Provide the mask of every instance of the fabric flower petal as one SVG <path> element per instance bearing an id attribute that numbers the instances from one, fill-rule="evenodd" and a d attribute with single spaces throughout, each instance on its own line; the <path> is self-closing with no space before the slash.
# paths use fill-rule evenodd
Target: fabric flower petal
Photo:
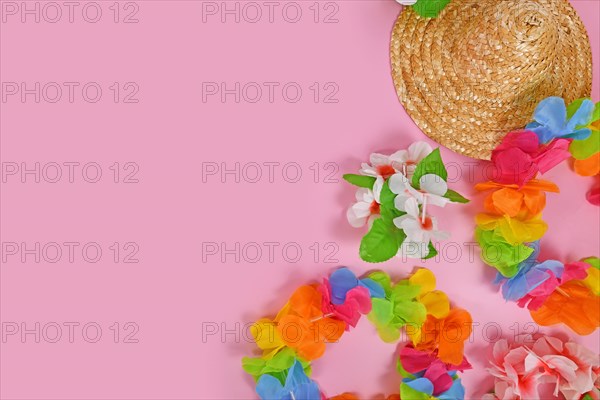
<path id="1" fill-rule="evenodd" d="M 278 379 L 270 375 L 263 375 L 258 380 L 256 388 L 256 392 L 262 400 L 267 400 L 280 399 L 282 396 L 283 387 L 282 386 Z"/>
<path id="2" fill-rule="evenodd" d="M 355 274 L 347 268 L 343 267 L 338 269 L 330 274 L 329 281 L 331 288 L 331 302 L 334 304 L 343 304 L 346 298 L 346 293 L 351 289 L 355 288 L 358 284 L 358 280 Z"/>
<path id="3" fill-rule="evenodd" d="M 427 313 L 431 315 L 436 318 L 440 319 L 446 317 L 450 310 L 450 304 L 449 300 L 447 296 L 444 292 L 438 291 L 433 291 L 426 294 L 421 298 L 420 297 L 420 302 L 426 307 Z"/>
<path id="4" fill-rule="evenodd" d="M 448 190 L 447 184 L 440 176 L 433 174 L 427 174 L 422 176 L 419 181 L 421 190 L 424 190 L 425 192 L 440 196 L 444 196 Z"/>
<path id="5" fill-rule="evenodd" d="M 600 153 L 597 153 L 586 159 L 582 160 L 574 160 L 574 169 L 577 174 L 583 176 L 592 176 L 600 174 Z"/>
<path id="6" fill-rule="evenodd" d="M 427 143 L 422 141 L 418 141 L 411 144 L 408 149 L 409 156 L 411 161 L 417 163 L 422 160 L 427 156 L 433 151 L 432 147 Z"/>
<path id="7" fill-rule="evenodd" d="M 548 97 L 539 103 L 534 112 L 534 120 L 541 126 L 537 127 L 527 127 L 538 134 L 541 143 L 545 143 L 549 141 L 554 137 L 560 133 L 567 120 L 567 110 L 564 100 L 560 97 Z"/>

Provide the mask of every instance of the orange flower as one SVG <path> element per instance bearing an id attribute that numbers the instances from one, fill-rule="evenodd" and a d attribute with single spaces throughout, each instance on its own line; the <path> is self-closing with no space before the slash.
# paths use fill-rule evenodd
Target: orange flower
<path id="1" fill-rule="evenodd" d="M 500 215 L 507 215 L 511 217 L 515 217 L 520 214 L 530 216 L 534 216 L 540 213 L 544 209 L 546 202 L 546 196 L 544 192 L 559 192 L 559 188 L 552 182 L 540 180 L 532 180 L 520 187 L 515 184 L 503 184 L 492 182 L 480 183 L 475 186 L 476 190 L 485 191 L 494 189 L 494 191 L 487 196 L 485 200 L 484 206 L 487 211 L 493 214 Z"/>
<path id="2" fill-rule="evenodd" d="M 582 160 L 574 160 L 574 169 L 576 173 L 582 176 L 592 176 L 596 175 L 600 173 L 600 152 L 599 152 L 586 159 Z"/>
<path id="3" fill-rule="evenodd" d="M 441 320 L 429 315 L 420 330 L 420 338 L 418 343 L 414 343 L 416 349 L 429 352 L 438 351 L 438 358 L 443 362 L 454 365 L 460 365 L 463 361 L 464 343 L 470 336 L 472 329 L 472 317 L 466 310 L 460 309 L 451 309 L 448 315 Z"/>
<path id="4" fill-rule="evenodd" d="M 555 290 L 546 301 L 542 307 L 535 311 L 531 311 L 531 315 L 535 322 L 543 326 L 547 326 L 557 324 L 562 322 L 568 326 L 579 335 L 587 335 L 593 333 L 600 324 L 600 304 L 596 295 L 581 281 L 569 281 Z"/>
<path id="5" fill-rule="evenodd" d="M 302 286 L 294 292 L 286 306 L 288 312 L 278 321 L 277 328 L 280 337 L 287 346 L 295 349 L 299 357 L 305 360 L 310 361 L 321 357 L 325 350 L 325 343 L 338 341 L 346 328 L 345 322 L 332 318 L 328 315 L 323 315 L 321 308 L 322 300 L 320 292 L 313 286 Z"/>

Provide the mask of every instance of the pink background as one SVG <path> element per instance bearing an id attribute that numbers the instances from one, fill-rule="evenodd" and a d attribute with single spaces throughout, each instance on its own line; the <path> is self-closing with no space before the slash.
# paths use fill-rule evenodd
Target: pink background
<path id="1" fill-rule="evenodd" d="M 138 1 L 137 24 L 113 23 L 111 2 L 99 1 L 104 13 L 99 23 L 87 23 L 76 11 L 74 23 L 20 22 L 19 16 L 6 15 L 1 28 L 1 81 L 6 82 L 98 82 L 104 90 L 102 100 L 94 104 L 83 101 L 77 91 L 75 102 L 35 103 L 30 95 L 23 104 L 16 95 L 1 104 L 1 155 L 3 163 L 98 162 L 104 174 L 98 184 L 86 183 L 79 174 L 73 183 L 23 182 L 11 175 L 2 186 L 2 243 L 98 242 L 104 252 L 100 263 L 87 263 L 77 252 L 75 262 L 39 263 L 9 255 L 1 270 L 1 319 L 5 330 L 12 322 L 32 329 L 36 324 L 79 322 L 72 344 L 66 328 L 56 344 L 46 339 L 55 335 L 49 329 L 37 344 L 34 335 L 9 335 L 1 344 L 1 398 L 6 399 L 254 399 L 254 382 L 241 370 L 240 359 L 255 349 L 243 333 L 202 338 L 203 326 L 244 324 L 275 313 L 297 286 L 320 279 L 338 265 L 346 265 L 361 273 L 374 268 L 357 257 L 361 232 L 346 225 L 345 209 L 353 201 L 353 189 L 340 181 L 341 174 L 355 172 L 372 151 L 393 151 L 425 138 L 398 103 L 391 81 L 388 50 L 390 31 L 400 8 L 393 0 L 320 2 L 319 23 L 314 22 L 313 2 L 298 2 L 303 12 L 298 24 L 284 21 L 280 2 L 271 24 L 265 14 L 258 23 L 221 21 L 218 15 L 202 20 L 202 1 Z M 459 259 L 419 263 L 394 260 L 378 266 L 400 278 L 420 264 L 432 269 L 454 303 L 469 310 L 478 326 L 466 353 L 475 368 L 463 375 L 469 398 L 477 398 L 492 385 L 484 370 L 489 349 L 483 326 L 492 338 L 498 325 L 506 338 L 526 329 L 529 313 L 503 301 L 492 284 L 493 271 L 464 252 Z M 394 345 L 383 345 L 366 319 L 339 343 L 329 345 L 326 356 L 314 363 L 314 377 L 329 396 L 351 390 L 366 398 L 397 391 L 400 379 L 395 372 Z M 559 185 L 563 194 L 550 196 L 545 218 L 551 228 L 542 243 L 544 256 L 566 261 L 599 253 L 599 212 L 583 199 L 593 179 L 577 177 L 565 163 L 545 176 Z M 214 96 L 202 102 L 202 82 L 281 82 L 298 82 L 304 93 L 298 103 L 286 102 L 277 90 L 274 102 L 235 103 L 231 94 L 223 104 Z M 265 173 L 256 184 L 248 166 L 246 178 L 236 183 L 233 176 L 202 178 L 203 162 L 232 166 L 236 163 L 298 163 L 303 175 L 297 183 L 286 182 L 278 168 L 271 183 Z M 469 206 L 453 205 L 437 212 L 442 229 L 452 231 L 452 241 L 461 244 L 473 241 L 474 216 L 481 208 L 479 195 Z M 279 242 L 272 261 L 264 249 L 261 259 L 252 264 L 253 251 L 236 262 L 231 254 L 223 263 L 217 254 L 202 261 L 202 242 L 226 242 L 229 248 L 249 243 Z M 594 52 L 594 97 L 598 99 L 600 1 L 572 1 L 589 30 Z M 114 103 L 108 87 L 114 82 L 139 84 L 138 104 Z M 114 242 L 139 244 L 138 264 L 114 263 L 109 247 Z M 137 162 L 139 183 L 112 183 L 112 163 Z M 473 198 L 472 184 L 481 179 L 481 166 L 475 167 L 475 179 L 464 173 L 452 187 Z M 81 326 L 95 321 L 104 333 L 96 344 L 82 338 Z M 280 250 L 286 242 L 302 248 L 299 262 L 287 262 Z M 338 85 L 337 103 L 323 103 L 327 81 Z M 443 158 L 464 168 L 470 160 L 442 148 Z M 127 321 L 137 324 L 136 343 L 123 343 Z M 577 340 L 599 351 L 599 332 Z M 316 104 L 309 86 L 318 81 L 322 91 Z M 337 6 L 337 23 L 323 23 L 323 18 Z M 119 322 L 121 334 L 116 344 L 110 326 Z M 332 170 L 338 183 L 326 183 L 325 175 Z M 322 250 L 315 259 L 313 242 Z M 314 163 L 321 174 L 315 184 Z M 560 327 L 543 332 L 568 331 Z M 294 179 L 293 168 L 285 178 Z M 324 258 L 333 250 L 334 260 Z"/>

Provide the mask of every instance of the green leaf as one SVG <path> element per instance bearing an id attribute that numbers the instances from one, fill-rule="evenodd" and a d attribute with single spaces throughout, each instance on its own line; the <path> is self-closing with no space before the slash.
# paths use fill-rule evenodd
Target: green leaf
<path id="1" fill-rule="evenodd" d="M 429 154 L 429 155 L 419 162 L 417 166 L 414 174 L 412 178 L 412 186 L 416 188 L 416 189 L 420 189 L 420 185 L 419 181 L 422 176 L 429 174 L 434 174 L 440 176 L 445 182 L 447 179 L 447 171 L 442 161 L 440 151 L 438 147 Z"/>
<path id="2" fill-rule="evenodd" d="M 392 224 L 394 219 L 403 215 L 407 213 L 398 210 L 395 206 L 394 201 L 397 195 L 392 192 L 389 187 L 388 182 L 390 181 L 386 181 L 382 187 L 382 190 L 380 196 L 380 212 L 381 216 L 387 224 Z"/>
<path id="3" fill-rule="evenodd" d="M 427 18 L 433 18 L 438 16 L 439 14 L 446 6 L 452 0 L 418 0 L 417 3 L 412 6 L 415 11 L 421 16 Z"/>
<path id="4" fill-rule="evenodd" d="M 437 249 L 433 246 L 432 242 L 430 242 L 428 246 L 429 250 L 429 252 L 427 256 L 423 259 L 430 259 L 436 257 L 438 253 Z"/>
<path id="5" fill-rule="evenodd" d="M 390 208 L 395 208 L 394 201 L 397 195 L 393 193 L 389 187 L 389 180 L 383 184 L 380 196 L 380 201 L 381 205 Z"/>
<path id="6" fill-rule="evenodd" d="M 349 183 L 359 187 L 367 188 L 372 189 L 376 180 L 375 177 L 360 175 L 352 174 L 346 174 L 342 177 Z"/>
<path id="7" fill-rule="evenodd" d="M 360 247 L 360 257 L 365 261 L 375 263 L 383 262 L 389 260 L 397 254 L 400 245 L 398 242 L 398 232 L 404 232 L 399 230 L 392 224 L 386 223 L 382 217 L 375 220 L 370 230 L 362 239 Z"/>
<path id="8" fill-rule="evenodd" d="M 399 210 L 394 207 L 390 208 L 386 206 L 381 206 L 380 209 L 380 214 L 382 218 L 387 222 L 385 223 L 393 223 L 393 220 L 396 218 L 406 214 L 406 213 Z"/>
<path id="9" fill-rule="evenodd" d="M 451 202 L 458 203 L 468 203 L 470 200 L 464 197 L 458 193 L 454 191 L 449 189 L 444 196 L 444 197 L 449 199 Z"/>

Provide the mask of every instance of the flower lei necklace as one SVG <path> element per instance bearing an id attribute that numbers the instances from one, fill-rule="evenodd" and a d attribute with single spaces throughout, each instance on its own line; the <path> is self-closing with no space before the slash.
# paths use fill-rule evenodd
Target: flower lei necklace
<path id="1" fill-rule="evenodd" d="M 536 323 L 545 326 L 563 323 L 580 335 L 590 334 L 600 326 L 600 260 L 594 257 L 566 264 L 555 260 L 539 261 L 539 241 L 548 228 L 541 218 L 541 213 L 545 206 L 546 192 L 559 192 L 558 186 L 551 182 L 537 179 L 538 173 L 544 173 L 573 155 L 576 172 L 583 175 L 597 175 L 600 171 L 600 103 L 595 104 L 589 99 L 576 100 L 567 107 L 561 98 L 550 97 L 539 104 L 535 111 L 534 122 L 528 124 L 525 130 L 509 133 L 491 154 L 497 175 L 493 181 L 477 184 L 476 190 L 489 192 L 484 201 L 485 212 L 476 216 L 476 237 L 482 249 L 482 260 L 499 271 L 495 282 L 502 285 L 502 294 L 506 300 L 515 301 L 521 307 L 527 307 Z M 591 203 L 598 205 L 598 194 L 593 192 L 587 195 Z"/>
<path id="2" fill-rule="evenodd" d="M 395 256 L 404 256 L 409 258 L 426 259 L 435 257 L 437 252 L 431 240 L 442 240 L 449 237 L 449 233 L 438 230 L 436 219 L 427 214 L 427 207 L 432 206 L 444 207 L 448 203 L 465 203 L 469 201 L 455 191 L 449 189 L 447 183 L 447 172 L 438 149 L 433 150 L 426 142 L 415 142 L 406 150 L 401 150 L 389 156 L 376 153 L 372 154 L 369 163 L 363 163 L 359 175 L 349 174 L 344 175 L 344 179 L 359 188 L 356 193 L 357 202 L 348 209 L 347 216 L 350 225 L 358 228 L 368 225 L 370 230 L 362 239 L 360 247 L 360 256 L 364 261 L 376 263 L 386 261 Z"/>
<path id="3" fill-rule="evenodd" d="M 408 278 L 394 284 L 387 273 L 376 271 L 359 280 L 348 268 L 339 268 L 321 283 L 299 287 L 274 319 L 262 319 L 253 324 L 250 331 L 261 352 L 259 357 L 242 359 L 242 367 L 256 382 L 256 391 L 261 399 L 278 400 L 328 399 L 315 381 L 310 378 L 313 361 L 321 357 L 326 349 L 326 343 L 335 343 L 365 315 L 374 324 L 381 339 L 387 342 L 397 342 L 403 329 L 411 340 L 400 351 L 396 368 L 403 378 L 398 394 L 390 395 L 387 400 L 411 399 L 418 400 L 460 400 L 464 398 L 464 389 L 457 373 L 472 368 L 463 354 L 465 341 L 469 338 L 472 328 L 472 318 L 466 310 L 452 307 L 446 294 L 436 289 L 435 274 L 424 268 L 418 269 Z M 329 399 L 336 400 L 359 399 L 349 392 Z"/>

